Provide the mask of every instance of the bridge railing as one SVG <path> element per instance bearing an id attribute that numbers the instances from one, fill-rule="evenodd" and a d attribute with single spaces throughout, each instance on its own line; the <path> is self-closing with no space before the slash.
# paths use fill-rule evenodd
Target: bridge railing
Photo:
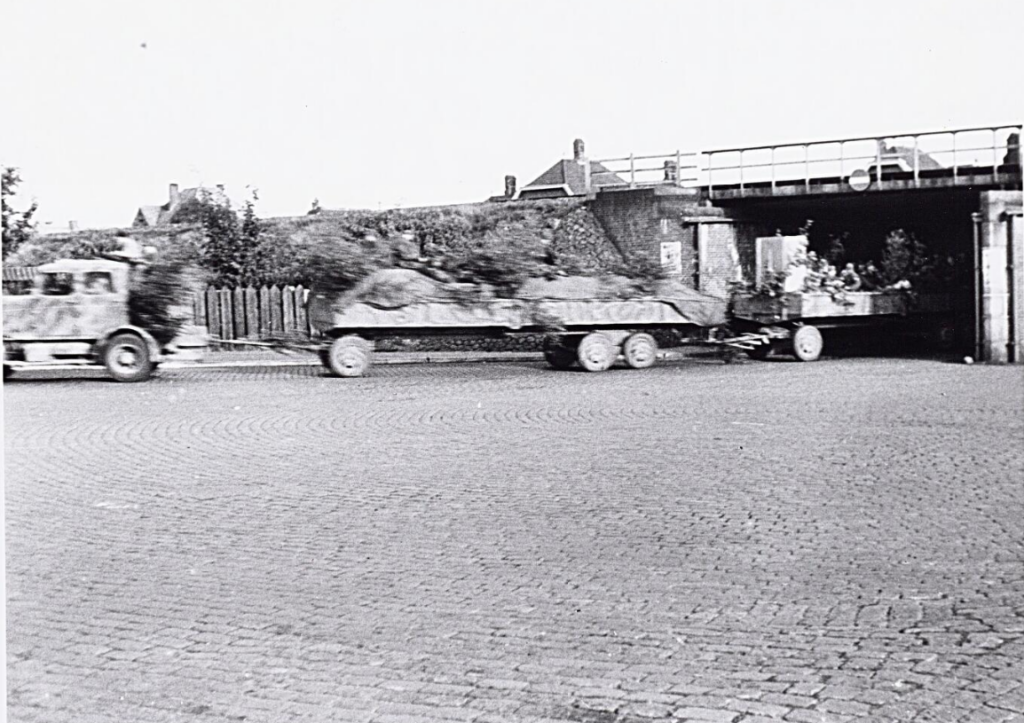
<path id="1" fill-rule="evenodd" d="M 952 179 L 952 183 L 967 182 L 982 175 L 997 181 L 1005 175 L 1021 173 L 1020 158 L 1021 125 L 1005 125 L 913 134 L 838 139 L 806 143 L 716 150 L 707 152 L 633 155 L 596 161 L 605 171 L 591 171 L 588 190 L 598 187 L 637 187 L 659 185 L 707 188 L 710 196 L 727 188 L 732 195 L 756 188 L 759 193 L 774 193 L 779 186 L 810 188 L 825 183 L 856 183 L 860 187 L 884 188 L 887 182 L 898 181 L 898 188 L 933 187 L 932 178 Z"/>
<path id="2" fill-rule="evenodd" d="M 674 185 L 680 187 L 698 187 L 701 183 L 698 153 L 677 151 L 669 154 L 640 155 L 632 154 L 628 156 L 598 160 L 592 163 L 588 181 L 588 191 L 598 187 L 624 187 L 631 188 L 664 185 Z M 605 170 L 594 170 L 594 165 Z"/>
<path id="3" fill-rule="evenodd" d="M 713 198 L 716 188 L 729 187 L 741 191 L 750 186 L 766 186 L 772 191 L 780 184 L 809 186 L 826 181 L 847 182 L 857 174 L 865 183 L 883 187 L 887 179 L 898 178 L 902 187 L 922 187 L 922 180 L 931 177 L 957 178 L 986 174 L 997 177 L 1004 173 L 1020 172 L 1020 124 L 895 136 L 880 136 L 761 147 L 712 151 L 702 155 L 705 184 Z"/>

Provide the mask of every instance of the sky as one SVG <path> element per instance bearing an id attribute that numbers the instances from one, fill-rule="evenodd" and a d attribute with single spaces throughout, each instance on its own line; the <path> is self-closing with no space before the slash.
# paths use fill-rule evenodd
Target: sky
<path id="1" fill-rule="evenodd" d="M 544 1 L 364 0 L 357 2 L 180 0 L 116 2 L 108 0 L 0 0 L 0 164 L 19 167 L 23 182 L 15 207 L 38 200 L 41 229 L 129 226 L 138 206 L 165 203 L 170 182 L 184 187 L 223 184 L 237 204 L 256 188 L 260 216 L 301 215 L 318 199 L 323 208 L 386 208 L 473 202 L 501 193 L 505 174 L 515 174 L 521 187 L 572 151 L 573 138 L 583 138 L 591 158 L 748 146 L 1024 122 L 1020 48 L 1024 3 L 1014 0 L 864 0 Z"/>

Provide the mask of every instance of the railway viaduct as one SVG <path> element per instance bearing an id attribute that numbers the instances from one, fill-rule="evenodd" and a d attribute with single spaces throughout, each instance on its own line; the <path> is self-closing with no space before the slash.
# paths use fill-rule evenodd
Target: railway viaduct
<path id="1" fill-rule="evenodd" d="M 691 277 L 698 288 L 719 293 L 746 268 L 754 267 L 754 238 L 778 233 L 792 234 L 812 220 L 811 246 L 840 238 L 850 259 L 878 261 L 887 233 L 899 228 L 915 235 L 931 252 L 953 259 L 959 280 L 957 287 L 957 346 L 981 361 L 1024 363 L 1024 251 L 1019 124 L 878 137 L 841 139 L 796 144 L 603 159 L 586 164 L 586 180 L 592 208 L 620 250 L 672 262 L 678 274 Z"/>

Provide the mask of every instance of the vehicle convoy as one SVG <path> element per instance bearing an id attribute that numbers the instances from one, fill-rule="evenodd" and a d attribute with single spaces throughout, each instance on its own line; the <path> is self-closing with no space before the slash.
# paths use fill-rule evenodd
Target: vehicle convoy
<path id="1" fill-rule="evenodd" d="M 106 259 L 58 260 L 29 271 L 19 284 L 4 284 L 3 313 L 4 378 L 21 369 L 61 365 L 102 366 L 113 379 L 124 383 L 146 380 L 157 365 L 168 359 L 199 361 L 208 347 L 206 328 L 191 323 L 192 313 L 189 307 L 171 307 L 170 312 L 184 321 L 177 336 L 162 345 L 151 330 L 131 323 L 129 300 L 133 281 L 143 267 L 138 261 L 126 258 L 122 260 Z"/>
<path id="2" fill-rule="evenodd" d="M 309 318 L 312 326 L 327 339 L 318 349 L 322 363 L 338 377 L 360 377 L 371 364 L 374 338 L 393 335 L 486 334 L 497 335 L 521 332 L 544 333 L 544 357 L 553 368 L 565 369 L 577 364 L 587 371 L 599 372 L 610 368 L 621 355 L 628 367 L 640 369 L 656 363 L 657 345 L 652 330 L 692 331 L 720 326 L 726 322 L 726 300 L 706 295 L 671 280 L 652 282 L 648 289 L 640 290 L 633 281 L 620 277 L 557 277 L 553 279 L 533 278 L 520 285 L 513 298 L 495 297 L 485 285 L 444 283 L 413 269 L 390 269 L 375 272 L 352 290 L 340 295 L 314 293 L 309 300 Z"/>

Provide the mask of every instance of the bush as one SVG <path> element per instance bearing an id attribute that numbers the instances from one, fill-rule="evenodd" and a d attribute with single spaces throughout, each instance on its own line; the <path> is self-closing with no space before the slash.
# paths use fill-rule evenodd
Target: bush
<path id="1" fill-rule="evenodd" d="M 205 284 L 205 276 L 189 264 L 184 254 L 168 254 L 149 265 L 137 269 L 128 296 L 129 319 L 131 323 L 148 331 L 162 345 L 169 343 L 191 319 L 191 301 L 194 293 L 199 292 Z"/>

